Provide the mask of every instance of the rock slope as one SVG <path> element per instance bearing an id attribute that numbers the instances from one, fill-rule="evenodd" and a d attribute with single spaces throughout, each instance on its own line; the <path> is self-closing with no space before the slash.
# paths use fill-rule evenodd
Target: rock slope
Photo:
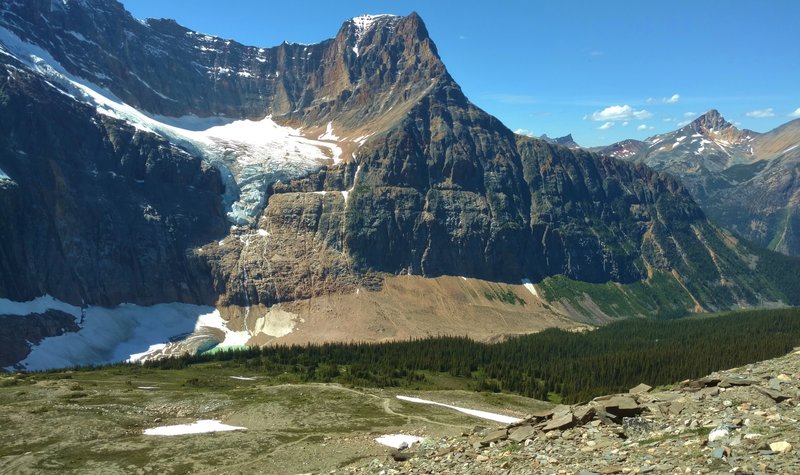
<path id="1" fill-rule="evenodd" d="M 643 384 L 631 389 L 629 393 L 599 397 L 587 404 L 556 407 L 530 416 L 518 423 L 496 428 L 479 427 L 456 438 L 427 439 L 419 445 L 392 453 L 389 457 L 347 467 L 336 473 L 357 473 L 522 474 L 715 473 L 787 474 L 800 472 L 798 421 L 800 417 L 800 348 L 786 356 L 715 373 L 701 379 L 684 381 L 670 388 L 655 389 Z"/>

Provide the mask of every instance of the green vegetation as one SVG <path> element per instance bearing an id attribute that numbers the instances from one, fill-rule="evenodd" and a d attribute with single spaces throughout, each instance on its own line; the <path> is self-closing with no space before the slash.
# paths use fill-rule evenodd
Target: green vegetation
<path id="1" fill-rule="evenodd" d="M 491 301 L 497 300 L 501 302 L 513 305 L 519 304 L 524 306 L 527 303 L 517 295 L 511 288 L 497 284 L 489 284 L 489 288 L 484 291 L 484 296 Z"/>
<path id="2" fill-rule="evenodd" d="M 537 284 L 542 291 L 545 298 L 551 302 L 558 300 L 563 301 L 589 318 L 593 318 L 590 310 L 585 307 L 591 302 L 606 314 L 613 317 L 648 316 L 664 319 L 675 318 L 685 316 L 687 312 L 694 304 L 686 290 L 670 274 L 663 272 L 656 272 L 650 280 L 627 284 L 621 284 L 613 282 L 598 284 L 571 280 L 563 276 L 549 277 Z"/>
<path id="3" fill-rule="evenodd" d="M 800 305 L 800 272 L 800 257 L 793 256 L 789 256 L 761 248 L 754 244 L 748 244 L 749 250 L 757 259 L 756 266 L 758 272 L 764 274 L 783 295 L 784 300 L 787 304 L 796 306 Z"/>
<path id="4" fill-rule="evenodd" d="M 631 319 L 614 323 L 586 333 L 574 333 L 553 329 L 536 334 L 516 337 L 499 344 L 486 344 L 459 337 L 442 337 L 382 344 L 335 344 L 258 348 L 215 353 L 158 361 L 149 364 L 150 369 L 180 369 L 208 363 L 223 363 L 280 380 L 302 382 L 337 382 L 352 386 L 379 387 L 396 386 L 417 388 L 427 386 L 434 375 L 446 375 L 453 379 L 469 382 L 466 386 L 479 391 L 518 393 L 525 396 L 569 403 L 586 400 L 599 395 L 622 391 L 642 382 L 653 386 L 667 384 L 707 373 L 785 354 L 800 343 L 800 309 L 779 309 L 728 313 L 722 316 L 668 320 Z"/>

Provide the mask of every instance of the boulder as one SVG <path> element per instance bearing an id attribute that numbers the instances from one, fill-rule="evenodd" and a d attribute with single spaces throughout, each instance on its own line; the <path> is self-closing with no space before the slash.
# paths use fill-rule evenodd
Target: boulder
<path id="1" fill-rule="evenodd" d="M 628 417 L 637 415 L 642 412 L 643 409 L 633 398 L 625 396 L 615 396 L 605 401 L 601 401 L 602 406 L 606 412 L 614 416 L 621 417 Z"/>
<path id="2" fill-rule="evenodd" d="M 791 398 L 783 392 L 768 388 L 765 388 L 760 386 L 756 386 L 756 389 L 761 393 L 771 398 L 777 403 L 779 403 L 786 400 Z"/>
<path id="3" fill-rule="evenodd" d="M 770 450 L 777 453 L 783 453 L 790 452 L 793 447 L 789 442 L 785 441 L 774 442 L 769 444 Z"/>
<path id="4" fill-rule="evenodd" d="M 558 429 L 565 429 L 571 427 L 575 425 L 575 418 L 571 412 L 569 412 L 558 417 L 555 417 L 551 420 L 544 426 L 542 430 L 546 432 L 552 431 Z"/>
<path id="5" fill-rule="evenodd" d="M 640 383 L 640 384 L 630 389 L 629 392 L 631 394 L 641 394 L 649 392 L 652 390 L 652 387 L 646 384 L 642 383 Z"/>
<path id="6" fill-rule="evenodd" d="M 510 432 L 508 436 L 508 439 L 519 443 L 534 437 L 538 431 L 536 427 L 528 425 L 518 427 Z"/>
<path id="7" fill-rule="evenodd" d="M 578 424 L 584 424 L 590 421 L 595 415 L 595 409 L 591 406 L 587 405 L 583 405 L 572 408 L 572 413 L 576 420 Z"/>
<path id="8" fill-rule="evenodd" d="M 485 447 L 490 445 L 490 444 L 505 440 L 508 438 L 508 432 L 506 428 L 502 429 L 491 432 L 485 437 L 480 441 L 480 445 Z"/>

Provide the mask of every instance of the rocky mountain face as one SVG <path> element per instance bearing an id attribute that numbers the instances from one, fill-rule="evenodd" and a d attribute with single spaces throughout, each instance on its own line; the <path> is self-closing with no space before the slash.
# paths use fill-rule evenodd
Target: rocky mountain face
<path id="1" fill-rule="evenodd" d="M 85 303 L 115 305 L 124 302 L 156 303 L 166 301 L 193 301 L 213 303 L 212 285 L 202 263 L 192 261 L 185 249 L 224 235 L 228 229 L 220 199 L 223 188 L 218 170 L 161 138 L 99 114 L 65 95 L 7 55 L 1 55 L 0 64 L 0 165 L 7 177 L 0 181 L 0 296 L 22 302 L 48 293 L 78 305 Z"/>
<path id="2" fill-rule="evenodd" d="M 795 120 L 765 134 L 739 129 L 725 120 L 716 110 L 712 110 L 677 131 L 652 137 L 644 141 L 626 140 L 598 150 L 613 157 L 644 163 L 657 170 L 664 171 L 679 177 L 712 220 L 748 239 L 774 250 L 792 255 L 800 254 L 797 211 L 800 195 L 797 180 L 800 169 L 800 120 Z"/>
<path id="3" fill-rule="evenodd" d="M 0 222 L 0 297 L 21 302 L 43 294 L 77 305 L 172 302 L 212 304 L 245 308 L 239 325 L 247 330 L 250 307 L 379 289 L 386 275 L 455 276 L 518 284 L 560 275 L 576 281 L 625 284 L 670 281 L 688 303 L 686 309 L 717 309 L 791 300 L 758 266 L 748 248 L 711 224 L 681 184 L 671 177 L 643 166 L 516 135 L 468 100 L 446 69 L 419 16 L 364 15 L 345 22 L 334 39 L 315 45 L 283 44 L 274 48 L 259 48 L 195 33 L 167 20 L 136 21 L 117 2 L 94 0 L 1 1 L 0 122 Z M 691 133 L 720 131 L 720 140 L 733 140 L 721 122 L 710 116 Z M 671 146 L 696 142 L 688 135 Z"/>

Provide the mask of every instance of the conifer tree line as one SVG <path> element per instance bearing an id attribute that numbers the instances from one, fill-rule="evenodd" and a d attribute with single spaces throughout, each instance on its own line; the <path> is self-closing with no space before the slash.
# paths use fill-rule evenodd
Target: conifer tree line
<path id="1" fill-rule="evenodd" d="M 644 319 L 623 320 L 582 334 L 552 328 L 539 333 L 511 338 L 501 343 L 486 344 L 463 337 L 439 337 L 389 343 L 357 343 L 255 348 L 198 355 L 149 363 L 152 367 L 167 369 L 215 361 L 238 365 L 270 375 L 289 373 L 300 375 L 304 381 L 338 382 L 355 386 L 403 386 L 426 380 L 426 374 L 441 373 L 468 380 L 475 390 L 510 392 L 545 400 L 550 399 L 570 403 L 585 401 L 599 395 L 625 391 L 642 382 L 652 386 L 663 385 L 785 354 L 800 344 L 800 308 L 735 312 L 722 316 L 661 321 Z"/>

